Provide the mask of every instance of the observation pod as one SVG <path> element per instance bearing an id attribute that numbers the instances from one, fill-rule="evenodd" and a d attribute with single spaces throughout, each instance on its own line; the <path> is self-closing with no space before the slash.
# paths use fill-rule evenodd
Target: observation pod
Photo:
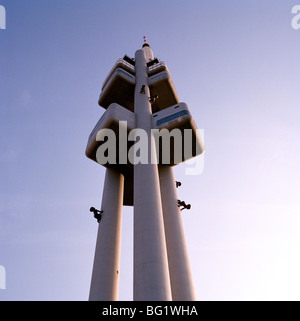
<path id="1" fill-rule="evenodd" d="M 135 61 L 124 55 L 123 59 L 118 59 L 116 63 L 109 73 L 104 82 L 102 88 L 98 103 L 102 107 L 106 109 L 113 103 L 117 103 L 134 113 L 134 103 L 135 75 Z M 155 57 L 155 59 L 147 63 L 147 67 L 148 83 L 150 92 L 150 96 L 158 95 L 159 99 L 152 104 L 152 112 L 156 112 L 162 110 L 179 102 L 178 96 L 172 78 L 166 65 L 164 62 L 159 62 Z"/>

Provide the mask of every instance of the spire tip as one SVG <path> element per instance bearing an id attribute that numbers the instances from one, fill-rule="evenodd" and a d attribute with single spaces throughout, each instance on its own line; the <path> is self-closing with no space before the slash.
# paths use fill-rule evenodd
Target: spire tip
<path id="1" fill-rule="evenodd" d="M 148 47 L 150 47 L 148 43 L 147 44 L 146 36 L 144 36 L 143 39 L 144 39 L 144 43 L 142 47 L 143 48 L 147 46 Z"/>

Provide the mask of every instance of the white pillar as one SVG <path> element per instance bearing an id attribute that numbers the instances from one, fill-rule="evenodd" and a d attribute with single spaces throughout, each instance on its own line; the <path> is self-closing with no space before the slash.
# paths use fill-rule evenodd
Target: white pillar
<path id="1" fill-rule="evenodd" d="M 192 301 L 196 300 L 188 254 L 182 221 L 181 212 L 177 205 L 178 196 L 177 195 L 176 186 L 172 167 L 168 166 L 159 166 L 160 187 L 163 210 L 165 232 L 167 248 L 170 277 L 172 293 L 172 299 L 175 301 Z"/>
<path id="2" fill-rule="evenodd" d="M 101 210 L 103 210 L 102 219 L 99 224 L 92 276 L 89 300 L 92 301 L 113 301 L 118 300 L 119 278 L 120 259 L 121 239 L 122 210 L 123 200 L 124 179 L 123 175 L 117 172 L 116 170 L 107 168 L 103 193 Z"/>
<path id="3" fill-rule="evenodd" d="M 154 60 L 153 52 L 151 47 L 150 47 L 146 42 L 143 46 L 142 50 L 144 51 L 145 55 L 146 62 L 148 62 Z"/>
<path id="4" fill-rule="evenodd" d="M 168 268 L 167 256 L 162 211 L 160 193 L 159 180 L 157 164 L 151 164 L 149 153 L 148 164 L 138 164 L 134 165 L 134 301 L 166 301 L 171 300 L 171 292 Z M 148 135 L 148 150 L 150 153 L 151 131 L 151 106 L 149 102 L 149 93 L 147 71 L 145 54 L 143 50 L 138 50 L 135 55 L 136 81 L 134 107 L 134 111 L 136 115 L 136 127 L 145 130 Z M 142 85 L 146 92 L 141 94 Z"/>

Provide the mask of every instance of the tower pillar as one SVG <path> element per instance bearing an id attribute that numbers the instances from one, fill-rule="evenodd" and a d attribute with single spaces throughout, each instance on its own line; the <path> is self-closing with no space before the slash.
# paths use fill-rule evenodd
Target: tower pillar
<path id="1" fill-rule="evenodd" d="M 151 164 L 151 146 L 151 130 L 152 126 L 151 119 L 152 112 L 149 100 L 150 92 L 149 93 L 147 70 L 145 52 L 142 50 L 138 50 L 135 55 L 136 81 L 134 101 L 134 111 L 136 115 L 136 127 L 143 130 L 147 133 L 148 141 L 148 162 L 144 164 L 139 163 L 134 165 L 134 300 L 139 301 L 153 300 L 162 301 L 172 300 L 168 268 L 167 253 L 166 248 L 162 210 L 159 180 L 157 164 Z"/>
<path id="2" fill-rule="evenodd" d="M 89 301 L 114 301 L 118 300 L 119 278 L 121 240 L 121 227 L 124 181 L 124 176 L 112 168 L 107 168 L 106 173 L 103 193 L 101 210 L 103 211 L 102 218 L 99 224 L 96 245 L 93 269 L 90 290 Z"/>
<path id="3" fill-rule="evenodd" d="M 163 212 L 165 233 L 167 249 L 170 278 L 173 301 L 194 301 L 196 298 L 193 282 L 184 232 L 182 221 L 181 212 L 177 205 L 178 198 L 176 188 L 174 175 L 172 167 L 168 166 L 159 166 L 160 189 L 161 195 Z"/>

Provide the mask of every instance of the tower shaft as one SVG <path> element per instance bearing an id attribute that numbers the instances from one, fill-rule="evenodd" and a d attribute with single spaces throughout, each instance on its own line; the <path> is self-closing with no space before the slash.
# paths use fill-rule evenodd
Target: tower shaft
<path id="1" fill-rule="evenodd" d="M 106 171 L 105 181 L 102 199 L 102 204 L 101 208 L 103 212 L 102 218 L 98 228 L 98 234 L 97 238 L 92 276 L 89 300 L 92 301 L 118 301 L 119 279 L 121 240 L 121 226 L 123 197 L 124 179 L 123 175 L 113 169 L 107 168 Z"/>
<path id="2" fill-rule="evenodd" d="M 192 301 L 196 300 L 195 292 L 192 277 L 188 254 L 180 210 L 177 205 L 178 198 L 176 188 L 174 175 L 172 167 L 168 166 L 159 166 L 160 187 L 162 203 L 164 222 L 165 233 L 168 257 L 168 261 L 172 294 L 172 301 Z"/>
<path id="3" fill-rule="evenodd" d="M 148 160 L 147 164 L 143 164 L 139 163 L 134 166 L 134 300 L 141 301 L 150 300 L 167 301 L 172 299 L 171 294 L 167 257 L 164 228 L 159 181 L 158 168 L 157 164 L 151 164 L 151 146 L 151 113 L 151 105 L 149 101 L 150 91 L 149 93 L 147 70 L 145 54 L 143 50 L 138 50 L 135 55 L 136 81 L 134 101 L 134 109 L 136 116 L 136 127 L 146 131 L 148 138 Z M 140 90 L 143 86 L 144 92 Z"/>

